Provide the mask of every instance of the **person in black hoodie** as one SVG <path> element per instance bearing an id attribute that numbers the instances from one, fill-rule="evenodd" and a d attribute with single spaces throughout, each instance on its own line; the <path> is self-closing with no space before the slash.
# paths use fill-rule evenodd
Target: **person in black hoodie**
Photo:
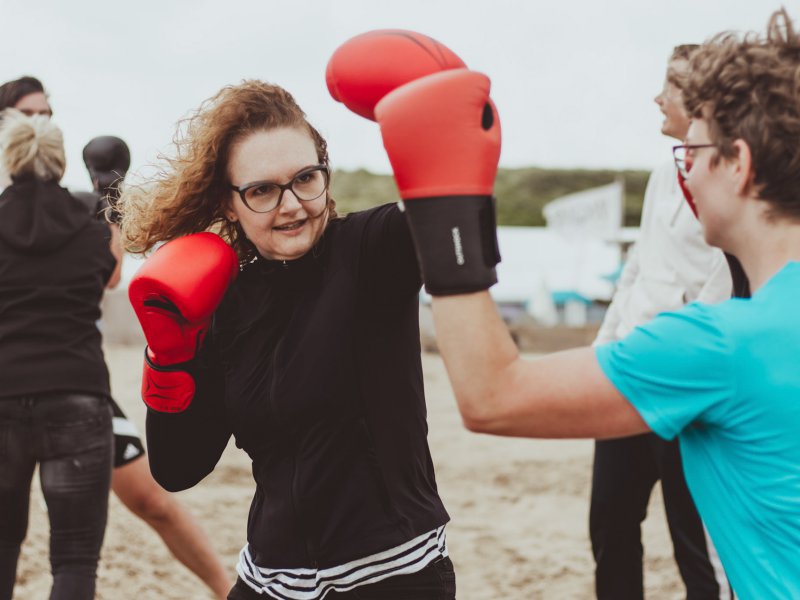
<path id="1" fill-rule="evenodd" d="M 15 109 L 5 110 L 0 125 L 0 162 L 11 180 L 0 196 L 0 459 L 0 600 L 12 598 L 17 561 L 27 527 L 30 484 L 37 463 L 51 524 L 50 557 L 53 580 L 50 600 L 94 598 L 97 562 L 106 524 L 113 451 L 109 381 L 96 322 L 100 318 L 99 301 L 116 264 L 108 225 L 91 217 L 80 202 L 59 185 L 65 166 L 62 132 L 45 116 L 28 117 Z"/>
<path id="2" fill-rule="evenodd" d="M 113 415 L 114 455 L 111 489 L 131 512 L 149 525 L 162 539 L 172 553 L 207 585 L 218 598 L 224 598 L 230 586 L 230 578 L 200 525 L 183 505 L 154 481 L 145 460 L 145 448 L 133 422 L 128 419 L 114 399 L 109 397 Z M 112 235 L 112 246 L 118 253 L 117 265 L 106 285 L 107 289 L 114 289 L 121 279 L 122 251 L 119 242 L 118 214 L 113 209 L 113 202 L 118 196 L 118 188 L 130 165 L 130 152 L 125 141 L 113 136 L 101 136 L 92 139 L 84 148 L 83 157 L 94 188 L 92 192 L 71 191 L 72 195 L 83 203 L 90 215 L 108 224 Z M 28 115 L 52 116 L 53 112 L 43 83 L 35 77 L 24 76 L 0 85 L 0 111 L 6 108 L 15 108 Z M 7 185 L 0 174 L 0 191 Z"/>

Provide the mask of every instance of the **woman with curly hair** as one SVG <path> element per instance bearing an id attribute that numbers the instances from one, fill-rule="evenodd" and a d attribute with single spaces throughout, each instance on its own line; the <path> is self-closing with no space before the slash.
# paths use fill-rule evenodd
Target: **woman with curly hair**
<path id="1" fill-rule="evenodd" d="M 438 495 L 428 443 L 418 324 L 419 271 L 405 218 L 395 204 L 339 217 L 329 190 L 330 168 L 326 143 L 287 91 L 269 83 L 249 81 L 225 88 L 204 104 L 177 137 L 177 152 L 160 175 L 142 185 L 129 187 L 120 198 L 123 234 L 128 250 L 143 253 L 166 241 L 143 265 L 128 289 L 148 340 L 142 396 L 148 405 L 147 437 L 152 473 L 170 491 L 191 488 L 213 470 L 231 436 L 251 456 L 256 487 L 231 599 L 273 598 L 455 598 L 455 580 L 443 533 L 448 516 Z"/>

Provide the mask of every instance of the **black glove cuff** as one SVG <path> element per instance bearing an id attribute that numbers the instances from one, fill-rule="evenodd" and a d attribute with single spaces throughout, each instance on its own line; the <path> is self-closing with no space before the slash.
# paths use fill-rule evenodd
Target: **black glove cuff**
<path id="1" fill-rule="evenodd" d="M 454 295 L 486 290 L 497 282 L 495 267 L 500 260 L 496 230 L 495 199 L 490 196 L 444 196 L 409 200 L 403 202 L 427 292 L 433 295 Z"/>
<path id="2" fill-rule="evenodd" d="M 160 365 L 152 361 L 149 355 L 149 347 L 146 346 L 144 351 L 145 361 L 146 365 L 153 370 L 159 372 L 175 372 L 180 371 L 192 374 L 196 363 L 196 359 L 170 365 Z"/>

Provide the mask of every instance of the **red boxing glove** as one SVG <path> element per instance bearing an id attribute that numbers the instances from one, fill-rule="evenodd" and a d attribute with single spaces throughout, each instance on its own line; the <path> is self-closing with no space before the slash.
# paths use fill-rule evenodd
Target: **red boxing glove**
<path id="1" fill-rule="evenodd" d="M 129 297 L 144 332 L 148 346 L 146 351 L 142 393 L 145 403 L 156 411 L 176 412 L 186 409 L 194 396 L 194 379 L 187 371 L 190 362 L 196 355 L 210 326 L 212 315 L 221 301 L 227 288 L 238 273 L 238 260 L 234 251 L 216 234 L 204 232 L 175 239 L 163 245 L 141 266 L 129 285 Z"/>
<path id="2" fill-rule="evenodd" d="M 497 244 L 493 189 L 500 152 L 500 121 L 490 97 L 490 80 L 484 75 L 463 68 L 429 75 L 394 90 L 378 103 L 375 112 L 408 219 L 427 289 L 433 295 L 459 294 L 486 289 L 497 282 L 495 267 L 500 258 Z"/>
<path id="3" fill-rule="evenodd" d="M 354 37 L 337 48 L 328 63 L 326 71 L 326 82 L 332 97 L 357 114 L 374 121 L 374 107 L 386 94 L 398 87 L 423 76 L 449 69 L 466 68 L 464 62 L 448 48 L 430 37 L 412 31 L 400 30 L 375 30 Z"/>

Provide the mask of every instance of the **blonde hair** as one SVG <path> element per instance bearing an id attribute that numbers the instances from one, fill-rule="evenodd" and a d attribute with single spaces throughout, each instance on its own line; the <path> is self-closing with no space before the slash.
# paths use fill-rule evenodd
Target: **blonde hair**
<path id="1" fill-rule="evenodd" d="M 686 84 L 688 77 L 688 68 L 682 69 L 677 69 L 673 67 L 673 63 L 679 61 L 684 61 L 689 62 L 694 54 L 699 50 L 700 46 L 697 44 L 683 44 L 674 47 L 668 63 L 667 79 L 669 83 L 675 85 L 678 89 L 682 91 Z"/>
<path id="2" fill-rule="evenodd" d="M 0 161 L 3 171 L 14 180 L 29 175 L 45 181 L 60 181 L 65 171 L 66 163 L 62 131 L 46 116 L 42 115 L 27 116 L 15 109 L 6 109 L 2 114 L 0 125 Z"/>
<path id="3" fill-rule="evenodd" d="M 243 262 L 255 257 L 255 248 L 247 239 L 239 224 L 226 220 L 225 211 L 232 193 L 229 186 L 227 169 L 231 148 L 244 137 L 254 132 L 284 127 L 295 127 L 307 130 L 315 145 L 319 163 L 328 165 L 327 143 L 310 123 L 289 92 L 276 85 L 250 79 L 236 86 L 227 86 L 201 105 L 194 115 L 181 123 L 175 137 L 176 157 L 166 159 L 166 164 L 151 181 L 138 185 L 127 185 L 116 206 L 122 215 L 121 226 L 123 242 L 129 252 L 143 254 L 159 243 L 187 234 L 210 230 L 221 235 L 234 249 Z M 334 200 L 328 197 L 329 218 L 336 217 Z"/>

